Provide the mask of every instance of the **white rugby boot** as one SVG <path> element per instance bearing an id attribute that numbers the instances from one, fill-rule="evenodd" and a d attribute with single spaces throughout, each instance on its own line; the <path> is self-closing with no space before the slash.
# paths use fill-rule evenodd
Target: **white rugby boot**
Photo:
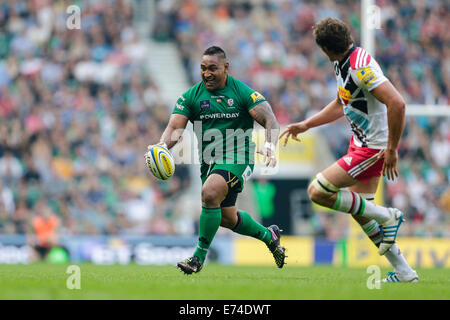
<path id="1" fill-rule="evenodd" d="M 378 253 L 383 256 L 392 246 L 395 242 L 397 235 L 398 230 L 402 222 L 405 221 L 403 213 L 399 210 L 395 208 L 387 208 L 391 214 L 391 218 L 384 223 L 380 225 L 383 237 L 378 249 Z"/>
<path id="2" fill-rule="evenodd" d="M 415 270 L 411 270 L 413 271 L 407 274 L 403 274 L 396 272 L 388 272 L 386 278 L 385 278 L 379 281 L 382 283 L 390 283 L 403 282 L 416 283 L 420 280 L 419 279 L 417 272 Z"/>

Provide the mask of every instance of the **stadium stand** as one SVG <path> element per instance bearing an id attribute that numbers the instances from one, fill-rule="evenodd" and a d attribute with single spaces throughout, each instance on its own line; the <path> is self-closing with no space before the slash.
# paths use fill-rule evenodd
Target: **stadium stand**
<path id="1" fill-rule="evenodd" d="M 92 3 L 83 7 L 82 30 L 68 30 L 65 25 L 67 15 L 62 1 L 45 2 L 17 1 L 0 4 L 1 51 L 0 74 L 0 182 L 0 234 L 8 234 L 32 232 L 31 223 L 40 210 L 36 210 L 37 202 L 61 218 L 60 233 L 65 234 L 150 234 L 182 232 L 173 226 L 171 215 L 174 200 L 188 180 L 181 165 L 174 179 L 157 185 L 150 179 L 143 163 L 143 154 L 149 142 L 158 139 L 168 117 L 167 105 L 160 104 L 160 93 L 152 77 L 143 70 L 142 65 L 146 58 L 140 55 L 142 43 L 132 26 L 132 3 L 124 1 Z"/>

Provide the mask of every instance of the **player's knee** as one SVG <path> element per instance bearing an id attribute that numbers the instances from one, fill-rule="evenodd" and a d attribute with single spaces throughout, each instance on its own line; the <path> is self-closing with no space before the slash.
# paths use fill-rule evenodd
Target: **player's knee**
<path id="1" fill-rule="evenodd" d="M 323 204 L 327 203 L 330 198 L 337 192 L 339 191 L 339 188 L 335 186 L 326 179 L 320 172 L 311 183 L 308 188 L 308 194 L 311 200 L 312 201 L 318 204 Z"/>
<path id="2" fill-rule="evenodd" d="M 220 199 L 220 192 L 212 188 L 204 188 L 203 187 L 201 197 L 202 195 L 202 201 L 203 205 L 210 206 L 219 206 L 221 202 L 222 199 Z"/>
<path id="3" fill-rule="evenodd" d="M 317 190 L 313 184 L 310 184 L 308 188 L 308 193 L 310 200 L 314 202 L 314 203 L 321 204 L 326 197 L 328 196 L 319 190 Z"/>

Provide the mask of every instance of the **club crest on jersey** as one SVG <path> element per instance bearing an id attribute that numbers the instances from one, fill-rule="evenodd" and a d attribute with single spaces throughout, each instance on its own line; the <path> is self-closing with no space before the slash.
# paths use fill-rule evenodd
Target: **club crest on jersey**
<path id="1" fill-rule="evenodd" d="M 210 100 L 203 100 L 201 101 L 200 102 L 200 106 L 201 110 L 208 109 L 210 109 Z"/>
<path id="2" fill-rule="evenodd" d="M 357 72 L 357 75 L 358 77 L 365 86 L 367 86 L 375 80 L 376 80 L 376 77 L 372 70 L 369 68 L 363 68 Z"/>
<path id="3" fill-rule="evenodd" d="M 230 99 L 227 100 L 228 105 L 231 107 L 233 106 L 234 102 L 234 100 L 230 98 Z"/>
<path id="4" fill-rule="evenodd" d="M 251 94 L 251 97 L 254 103 L 265 99 L 264 96 L 259 93 L 259 92 L 256 91 Z"/>

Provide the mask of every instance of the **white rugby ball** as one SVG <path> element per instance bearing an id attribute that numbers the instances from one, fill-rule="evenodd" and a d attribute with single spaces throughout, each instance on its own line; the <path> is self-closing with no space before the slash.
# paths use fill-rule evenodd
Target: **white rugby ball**
<path id="1" fill-rule="evenodd" d="M 148 150 L 145 156 L 146 163 L 148 168 L 153 175 L 157 178 L 161 180 L 166 180 L 170 178 L 174 174 L 175 170 L 175 163 L 174 159 L 169 150 L 162 146 L 158 145 L 152 145 Z"/>

